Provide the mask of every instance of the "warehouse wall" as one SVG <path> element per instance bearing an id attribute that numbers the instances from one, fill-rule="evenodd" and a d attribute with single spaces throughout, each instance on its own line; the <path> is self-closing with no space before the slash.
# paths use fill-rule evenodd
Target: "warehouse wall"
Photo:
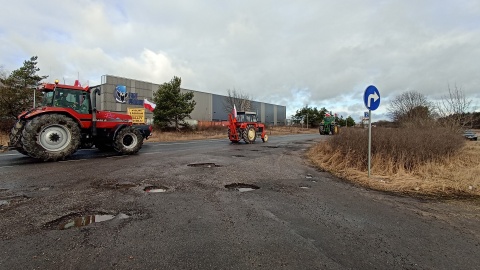
<path id="1" fill-rule="evenodd" d="M 158 90 L 159 84 L 108 75 L 104 75 L 102 78 L 100 102 L 100 109 L 104 110 L 122 112 L 126 113 L 128 108 L 143 108 L 143 100 L 146 98 L 153 102 L 153 93 Z M 185 89 L 181 89 L 182 92 L 193 91 L 196 104 L 194 111 L 191 114 L 192 119 L 207 121 L 217 121 L 228 120 L 228 114 L 224 109 L 224 101 L 226 96 Z M 262 122 L 269 124 L 285 124 L 286 114 L 286 107 L 262 102 L 252 101 L 252 111 L 257 112 L 257 118 Z M 129 96 L 125 103 L 120 103 L 115 100 L 115 88 L 119 85 L 125 86 Z M 153 114 L 145 109 L 145 118 L 152 120 Z"/>

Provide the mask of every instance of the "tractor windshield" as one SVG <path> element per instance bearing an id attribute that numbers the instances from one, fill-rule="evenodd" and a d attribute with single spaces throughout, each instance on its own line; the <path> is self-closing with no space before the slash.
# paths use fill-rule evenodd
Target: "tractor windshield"
<path id="1" fill-rule="evenodd" d="M 80 113 L 84 114 L 88 114 L 90 110 L 90 98 L 87 92 L 83 91 L 73 90 L 68 89 L 56 88 L 54 92 L 52 92 L 53 98 L 53 102 L 52 106 L 56 107 L 71 108 Z"/>
<path id="2" fill-rule="evenodd" d="M 52 106 L 53 98 L 54 94 L 53 91 L 48 91 L 50 92 L 44 92 L 43 98 L 41 104 L 43 106 Z"/>

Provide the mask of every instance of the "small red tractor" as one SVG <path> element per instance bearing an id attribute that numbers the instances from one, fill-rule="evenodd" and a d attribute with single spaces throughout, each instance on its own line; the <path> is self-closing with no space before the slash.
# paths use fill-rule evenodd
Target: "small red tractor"
<path id="1" fill-rule="evenodd" d="M 237 112 L 237 116 L 236 118 L 231 114 L 229 114 L 229 118 L 228 137 L 231 142 L 236 143 L 243 139 L 247 143 L 254 143 L 257 137 L 261 138 L 263 142 L 267 142 L 268 136 L 266 133 L 266 129 L 264 124 L 257 121 L 257 117 L 255 112 Z"/>
<path id="2" fill-rule="evenodd" d="M 101 94 L 99 87 L 83 88 L 77 83 L 73 86 L 59 84 L 56 80 L 54 84 L 44 84 L 40 89 L 44 94 L 41 106 L 31 109 L 20 114 L 10 133 L 10 141 L 9 146 L 21 153 L 37 159 L 48 161 L 62 160 L 76 152 L 80 148 L 90 148 L 94 145 L 101 150 L 112 150 L 122 154 L 136 154 L 142 146 L 144 139 L 148 139 L 152 129 L 150 125 L 133 126 L 133 121 L 130 115 L 106 111 L 97 111 L 96 96 Z"/>

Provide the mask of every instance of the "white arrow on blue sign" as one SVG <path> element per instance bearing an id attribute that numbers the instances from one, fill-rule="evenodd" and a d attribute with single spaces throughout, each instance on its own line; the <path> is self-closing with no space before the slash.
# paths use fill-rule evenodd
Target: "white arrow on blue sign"
<path id="1" fill-rule="evenodd" d="M 380 94 L 378 90 L 375 86 L 371 85 L 367 87 L 364 94 L 364 103 L 367 109 L 372 110 L 372 111 L 377 109 L 379 107 L 380 103 Z"/>

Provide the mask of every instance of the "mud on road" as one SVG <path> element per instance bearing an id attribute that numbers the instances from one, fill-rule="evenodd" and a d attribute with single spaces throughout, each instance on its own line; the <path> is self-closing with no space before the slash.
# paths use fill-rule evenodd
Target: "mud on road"
<path id="1" fill-rule="evenodd" d="M 224 140 L 214 140 L 178 143 L 147 143 L 137 156 L 101 155 L 86 151 L 78 153 L 69 162 L 39 163 L 22 156 L 0 156 L 0 251 L 0 269 L 32 268 L 37 269 L 252 269 L 369 269 L 373 268 L 390 269 L 475 269 L 480 255 L 480 207 L 478 202 L 450 201 L 439 202 L 394 196 L 353 186 L 313 167 L 303 157 L 307 148 L 318 140 L 317 134 L 278 137 L 265 144 L 230 144 Z"/>

